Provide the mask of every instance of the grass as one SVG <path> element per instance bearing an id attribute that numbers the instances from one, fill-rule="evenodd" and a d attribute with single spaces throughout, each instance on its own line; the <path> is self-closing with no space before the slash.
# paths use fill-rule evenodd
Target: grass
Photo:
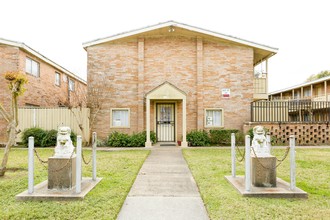
<path id="1" fill-rule="evenodd" d="M 8 167 L 9 168 L 4 177 L 0 177 L 0 187 L 1 191 L 0 198 L 0 219 L 116 219 L 122 205 L 132 185 L 141 166 L 149 153 L 149 151 L 129 150 L 125 151 L 101 152 L 97 152 L 97 176 L 104 179 L 87 195 L 83 201 L 64 202 L 52 201 L 16 201 L 15 195 L 27 190 L 27 149 L 11 149 Z M 35 159 L 35 185 L 47 179 L 47 170 Z M 37 149 L 42 158 L 46 159 L 53 154 L 53 149 Z M 91 177 L 92 170 L 91 165 L 83 165 L 83 176 L 87 176 Z M 86 150 L 85 155 L 87 161 L 90 158 L 91 152 Z M 0 153 L 2 159 L 3 151 L 1 148 Z"/>
<path id="2" fill-rule="evenodd" d="M 329 219 L 330 213 L 330 149 L 297 149 L 296 160 L 297 167 L 296 176 L 297 186 L 309 194 L 309 199 L 282 199 L 260 198 L 249 198 L 243 197 L 225 180 L 224 176 L 231 175 L 231 162 L 229 149 L 186 149 L 182 151 L 196 181 L 208 212 L 211 219 Z M 277 168 L 277 176 L 289 182 L 290 178 L 289 173 L 289 157 Z M 244 175 L 244 163 L 237 163 L 237 175 Z M 276 149 L 275 154 L 279 159 L 284 154 L 284 150 Z"/>

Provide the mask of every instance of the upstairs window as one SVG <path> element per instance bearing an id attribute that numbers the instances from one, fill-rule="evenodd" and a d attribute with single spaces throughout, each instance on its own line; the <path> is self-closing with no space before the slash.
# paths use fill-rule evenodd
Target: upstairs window
<path id="1" fill-rule="evenodd" d="M 60 78 L 61 80 L 60 73 L 55 72 L 55 85 L 60 86 L 60 80 L 61 82 Z"/>
<path id="2" fill-rule="evenodd" d="M 74 91 L 75 89 L 75 81 L 71 79 L 69 79 L 69 91 Z"/>
<path id="3" fill-rule="evenodd" d="M 40 77 L 40 67 L 39 63 L 29 58 L 26 58 L 26 66 L 25 71 L 30 74 L 36 77 Z"/>

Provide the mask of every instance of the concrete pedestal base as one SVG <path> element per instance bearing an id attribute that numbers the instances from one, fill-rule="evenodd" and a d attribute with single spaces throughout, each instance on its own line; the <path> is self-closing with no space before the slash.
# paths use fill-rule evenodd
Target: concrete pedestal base
<path id="1" fill-rule="evenodd" d="M 76 180 L 76 156 L 75 156 L 71 158 L 56 158 L 52 157 L 48 158 L 48 189 L 53 189 L 60 190 L 67 189 L 71 190 L 75 186 Z"/>
<path id="2" fill-rule="evenodd" d="M 251 156 L 252 165 L 251 172 L 252 185 L 258 187 L 276 187 L 276 157 L 272 156 L 268 157 L 259 157 L 257 158 L 253 156 Z"/>

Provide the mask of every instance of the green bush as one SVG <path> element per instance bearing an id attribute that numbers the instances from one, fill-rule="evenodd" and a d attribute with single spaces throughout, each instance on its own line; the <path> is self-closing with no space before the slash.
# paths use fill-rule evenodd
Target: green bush
<path id="1" fill-rule="evenodd" d="M 45 130 L 46 134 L 42 139 L 41 143 L 41 147 L 43 147 L 56 146 L 57 136 L 57 130 L 53 130 L 55 129 L 47 131 L 46 132 Z"/>
<path id="2" fill-rule="evenodd" d="M 216 145 L 226 146 L 230 146 L 231 144 L 231 133 L 233 133 L 237 134 L 239 131 L 235 129 L 213 129 L 211 130 L 210 131 L 210 140 L 211 144 Z"/>
<path id="3" fill-rule="evenodd" d="M 120 133 L 116 131 L 114 132 L 112 132 L 108 137 L 107 142 L 106 140 L 106 145 L 112 147 L 143 147 L 145 146 L 146 138 L 146 131 L 130 135 L 124 133 Z M 157 142 L 156 141 L 156 137 L 155 132 L 150 132 L 150 138 L 153 143 Z"/>
<path id="4" fill-rule="evenodd" d="M 77 142 L 77 134 L 75 132 L 71 131 L 70 137 L 73 145 L 76 146 Z"/>
<path id="5" fill-rule="evenodd" d="M 210 143 L 210 139 L 207 132 L 203 130 L 196 130 L 188 133 L 186 137 L 188 142 L 189 142 L 191 146 L 208 146 Z"/>
<path id="6" fill-rule="evenodd" d="M 31 136 L 35 137 L 34 138 L 34 146 L 41 146 L 42 139 L 46 136 L 47 132 L 44 130 L 40 128 L 28 128 L 23 131 L 22 138 L 22 142 L 24 145 L 28 145 L 28 138 Z"/>
<path id="7" fill-rule="evenodd" d="M 27 146 L 28 144 L 28 138 L 31 136 L 35 137 L 34 138 L 34 146 L 37 147 L 43 147 L 56 146 L 57 136 L 57 131 L 53 129 L 48 131 L 41 128 L 28 128 L 23 131 L 22 138 L 22 143 Z M 72 141 L 73 145 L 76 146 L 76 134 L 72 131 L 70 136 Z"/>

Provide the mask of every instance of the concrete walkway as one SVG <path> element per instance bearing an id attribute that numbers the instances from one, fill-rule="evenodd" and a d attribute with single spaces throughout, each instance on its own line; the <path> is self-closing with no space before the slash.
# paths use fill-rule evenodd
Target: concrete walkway
<path id="1" fill-rule="evenodd" d="M 172 220 L 203 220 L 209 219 L 207 213 L 195 182 L 182 154 L 181 148 L 175 147 L 155 147 L 143 165 L 128 195 L 118 216 L 118 220 L 147 220 L 152 219 L 163 220 L 167 219 Z"/>

